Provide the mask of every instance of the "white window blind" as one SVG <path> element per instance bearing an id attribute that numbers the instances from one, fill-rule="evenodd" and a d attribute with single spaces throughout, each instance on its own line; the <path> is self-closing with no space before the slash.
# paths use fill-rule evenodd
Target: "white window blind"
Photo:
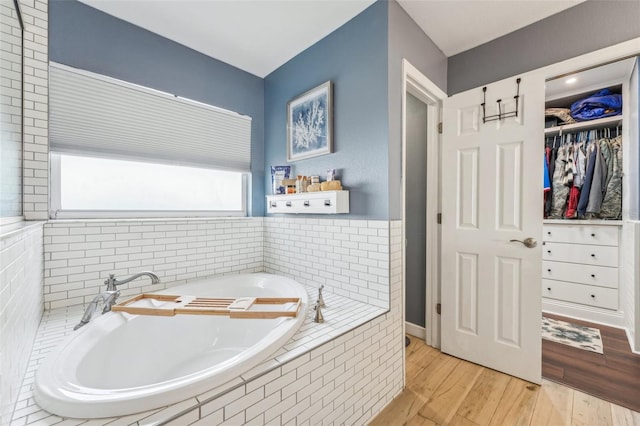
<path id="1" fill-rule="evenodd" d="M 175 164 L 181 164 L 246 172 L 250 172 L 251 118 L 236 113 L 85 71 L 50 63 L 50 136 L 51 150 L 56 152 L 94 155 Z"/>

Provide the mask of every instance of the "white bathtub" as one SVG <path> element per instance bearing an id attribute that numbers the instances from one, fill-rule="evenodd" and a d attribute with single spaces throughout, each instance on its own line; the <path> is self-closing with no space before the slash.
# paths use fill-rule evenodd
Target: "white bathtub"
<path id="1" fill-rule="evenodd" d="M 166 290 L 160 293 L 209 297 L 300 297 L 303 303 L 298 316 L 294 318 L 258 319 L 231 319 L 225 316 L 197 315 L 178 315 L 171 317 L 146 316 L 115 312 L 96 317 L 88 324 L 72 334 L 44 360 L 37 372 L 34 393 L 36 402 L 44 409 L 59 416 L 77 418 L 97 418 L 127 415 L 168 405 L 191 397 L 221 385 L 254 367 L 274 353 L 296 332 L 304 320 L 308 304 L 305 288 L 290 278 L 261 273 L 200 280 Z"/>

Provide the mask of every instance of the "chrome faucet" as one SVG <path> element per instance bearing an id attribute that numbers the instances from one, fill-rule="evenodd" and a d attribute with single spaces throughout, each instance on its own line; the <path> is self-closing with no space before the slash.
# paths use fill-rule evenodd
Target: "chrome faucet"
<path id="1" fill-rule="evenodd" d="M 324 318 L 321 311 L 321 305 L 319 300 L 315 303 L 314 309 L 315 313 L 314 314 L 313 322 L 318 323 L 324 323 Z"/>
<path id="2" fill-rule="evenodd" d="M 95 297 L 87 307 L 79 323 L 73 328 L 76 330 L 87 324 L 92 318 L 97 308 L 99 302 L 103 301 L 103 306 L 102 315 L 110 311 L 113 305 L 117 303 L 117 300 L 120 295 L 120 292 L 117 288 L 117 286 L 127 283 L 145 275 L 151 278 L 152 284 L 158 284 L 160 281 L 159 277 L 154 273 L 149 271 L 143 271 L 123 280 L 118 280 L 115 278 L 115 274 L 109 274 L 109 278 L 104 282 L 107 286 L 106 290 Z"/>
<path id="3" fill-rule="evenodd" d="M 318 300 L 317 298 L 320 307 L 323 308 L 327 307 L 326 306 L 323 297 L 322 293 L 324 286 L 325 285 L 321 285 L 319 288 L 318 293 Z"/>

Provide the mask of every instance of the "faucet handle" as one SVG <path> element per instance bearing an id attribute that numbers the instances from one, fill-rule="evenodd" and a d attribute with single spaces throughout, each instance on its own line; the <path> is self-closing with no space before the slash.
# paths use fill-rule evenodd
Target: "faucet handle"
<path id="1" fill-rule="evenodd" d="M 322 292 L 324 285 L 321 285 L 319 289 L 318 298 L 317 302 L 319 305 L 319 306 L 323 308 L 326 307 L 323 297 Z"/>

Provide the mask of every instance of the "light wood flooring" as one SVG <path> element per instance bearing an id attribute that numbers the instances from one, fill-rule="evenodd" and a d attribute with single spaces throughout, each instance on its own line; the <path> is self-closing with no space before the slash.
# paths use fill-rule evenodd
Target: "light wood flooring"
<path id="1" fill-rule="evenodd" d="M 372 421 L 371 426 L 415 425 L 420 426 L 443 425 L 473 426 L 494 425 L 504 426 L 524 425 L 621 426 L 640 426 L 640 413 L 636 412 L 547 380 L 540 386 L 452 357 L 428 346 L 421 340 L 411 336 L 411 343 L 406 352 L 406 388 Z"/>

